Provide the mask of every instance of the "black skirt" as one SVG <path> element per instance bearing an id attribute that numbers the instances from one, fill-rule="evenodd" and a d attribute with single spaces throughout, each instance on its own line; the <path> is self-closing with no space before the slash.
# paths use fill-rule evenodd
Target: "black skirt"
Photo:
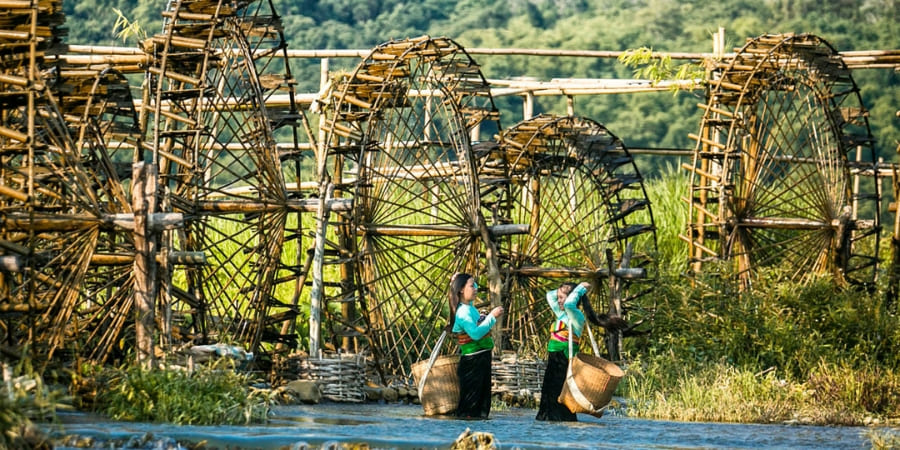
<path id="1" fill-rule="evenodd" d="M 558 398 L 562 390 L 566 377 L 568 365 L 568 359 L 563 351 L 549 352 L 547 364 L 543 380 L 539 410 L 535 420 L 546 421 L 577 421 L 577 416 L 564 405 L 558 402 Z"/>
<path id="2" fill-rule="evenodd" d="M 492 351 L 484 351 L 476 354 L 461 356 L 457 372 L 459 380 L 459 391 L 460 395 L 459 404 L 455 415 L 460 418 L 486 419 L 489 415 L 491 406 L 491 369 Z"/>

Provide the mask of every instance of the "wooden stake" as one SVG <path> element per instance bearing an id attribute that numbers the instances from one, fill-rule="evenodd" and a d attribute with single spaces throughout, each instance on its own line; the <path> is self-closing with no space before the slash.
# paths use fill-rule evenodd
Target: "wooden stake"
<path id="1" fill-rule="evenodd" d="M 149 216 L 155 208 L 155 192 L 157 184 L 156 167 L 142 162 L 133 164 L 132 200 L 134 213 L 134 242 L 136 253 L 134 260 L 134 298 L 137 358 L 138 364 L 145 369 L 155 369 L 153 330 L 154 326 L 154 313 L 155 257 L 156 247 L 149 224 Z"/>

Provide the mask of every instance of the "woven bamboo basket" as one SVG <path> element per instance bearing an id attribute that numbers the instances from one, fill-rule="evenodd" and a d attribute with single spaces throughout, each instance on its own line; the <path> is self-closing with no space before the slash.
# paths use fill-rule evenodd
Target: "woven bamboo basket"
<path id="1" fill-rule="evenodd" d="M 613 363 L 597 356 L 578 353 L 572 362 L 572 372 L 576 390 L 571 388 L 568 382 L 564 383 L 558 401 L 568 407 L 573 413 L 586 413 L 599 417 L 603 416 L 604 407 L 608 405 L 619 382 L 624 375 L 623 370 Z M 580 394 L 592 406 L 593 410 L 584 406 L 576 399 Z"/>
<path id="2" fill-rule="evenodd" d="M 317 381 L 321 387 L 323 397 L 338 402 L 353 402 L 357 403 L 365 401 L 365 394 L 363 388 L 365 381 L 365 366 L 361 355 L 331 355 L 323 358 L 308 358 L 300 360 L 300 372 L 298 378 Z"/>
<path id="3" fill-rule="evenodd" d="M 459 402 L 459 385 L 457 371 L 459 360 L 459 355 L 445 355 L 437 358 L 427 376 L 425 384 L 418 394 L 426 416 L 450 414 L 456 410 Z M 411 368 L 417 387 L 422 378 L 428 365 L 428 359 L 413 364 Z"/>
<path id="4" fill-rule="evenodd" d="M 521 359 L 515 354 L 510 355 L 504 354 L 501 360 L 492 362 L 492 393 L 514 393 L 519 394 L 524 391 L 533 392 L 540 392 L 542 387 L 543 375 L 546 365 L 545 361 L 536 359 Z"/>

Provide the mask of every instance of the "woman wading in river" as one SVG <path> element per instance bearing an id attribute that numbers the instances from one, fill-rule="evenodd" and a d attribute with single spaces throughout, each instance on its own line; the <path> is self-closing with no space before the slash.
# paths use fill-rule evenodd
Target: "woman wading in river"
<path id="1" fill-rule="evenodd" d="M 461 356 L 457 371 L 459 382 L 460 399 L 455 415 L 460 418 L 487 418 L 490 412 L 491 402 L 491 366 L 493 341 L 489 333 L 503 311 L 503 307 L 496 307 L 485 317 L 471 304 L 476 297 L 478 286 L 471 274 L 457 273 L 451 279 L 448 296 L 450 307 L 450 321 L 447 327 L 457 335 Z"/>

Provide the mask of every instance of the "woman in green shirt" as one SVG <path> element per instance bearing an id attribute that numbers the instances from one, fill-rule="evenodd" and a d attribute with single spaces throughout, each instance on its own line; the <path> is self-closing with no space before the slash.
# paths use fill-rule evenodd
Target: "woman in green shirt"
<path id="1" fill-rule="evenodd" d="M 460 418 L 487 418 L 490 412 L 491 400 L 491 365 L 493 342 L 489 332 L 503 311 L 503 307 L 496 307 L 484 318 L 471 303 L 476 297 L 478 286 L 471 274 L 457 273 L 451 279 L 448 298 L 450 305 L 450 322 L 447 327 L 457 335 L 461 356 L 457 371 L 459 381 L 460 401 L 455 415 Z"/>
<path id="2" fill-rule="evenodd" d="M 558 289 L 547 292 L 546 299 L 554 315 L 554 319 L 547 347 L 548 351 L 548 359 L 543 380 L 540 404 L 536 420 L 549 421 L 577 421 L 576 414 L 558 401 L 566 377 L 569 357 L 569 345 L 568 340 L 572 339 L 573 349 L 577 353 L 585 323 L 586 314 L 588 319 L 596 325 L 611 329 L 624 327 L 625 323 L 620 317 L 596 313 L 585 295 L 591 286 L 587 281 L 577 285 L 573 283 L 563 283 Z M 578 307 L 584 308 L 584 314 Z"/>

